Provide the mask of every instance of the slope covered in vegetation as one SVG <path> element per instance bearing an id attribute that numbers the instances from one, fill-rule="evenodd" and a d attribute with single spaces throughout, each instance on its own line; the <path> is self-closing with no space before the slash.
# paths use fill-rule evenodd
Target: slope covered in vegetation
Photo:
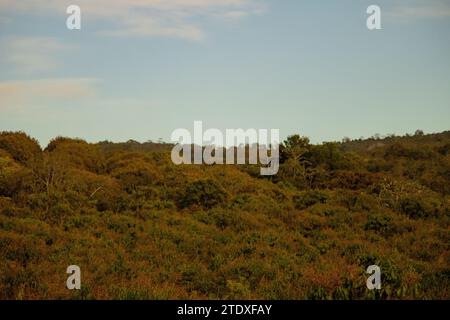
<path id="1" fill-rule="evenodd" d="M 292 136 L 282 145 L 280 172 L 272 178 L 259 177 L 259 167 L 212 165 L 173 165 L 170 159 L 171 145 L 133 142 L 118 144 L 106 142 L 91 145 L 80 139 L 56 138 L 43 150 L 36 141 L 23 133 L 2 132 L 0 139 L 0 299 L 86 298 L 91 299 L 188 299 L 192 298 L 255 299 L 450 299 L 450 132 L 428 135 L 418 132 L 413 136 L 381 138 L 311 145 L 306 137 Z M 382 290 L 369 291 L 366 287 L 366 268 L 372 264 L 380 265 L 382 272 Z M 66 290 L 66 267 L 74 264 L 82 268 L 82 290 Z"/>

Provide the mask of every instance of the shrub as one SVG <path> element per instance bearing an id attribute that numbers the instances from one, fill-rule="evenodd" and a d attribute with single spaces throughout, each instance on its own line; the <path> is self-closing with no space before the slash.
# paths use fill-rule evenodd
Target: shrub
<path id="1" fill-rule="evenodd" d="M 428 296 L 428 298 L 434 297 L 440 299 L 448 299 L 450 292 L 450 269 L 449 268 L 441 270 L 435 272 L 425 273 L 420 282 L 420 288 L 429 292 L 432 292 L 432 295 Z"/>
<path id="2" fill-rule="evenodd" d="M 327 195 L 321 192 L 313 190 L 309 191 L 306 191 L 299 194 L 301 195 L 294 196 L 293 200 L 296 209 L 304 209 L 318 203 L 326 203 L 327 199 L 328 199 Z"/>
<path id="3" fill-rule="evenodd" d="M 215 225 L 222 230 L 228 227 L 233 227 L 238 229 L 242 229 L 243 225 L 243 223 L 236 211 L 232 210 L 220 209 L 215 209 L 211 214 L 211 218 L 214 222 Z"/>
<path id="4" fill-rule="evenodd" d="M 400 206 L 401 212 L 407 215 L 412 218 L 422 218 L 426 216 L 426 214 L 420 202 L 417 200 L 410 198 L 405 198 L 407 199 L 402 199 L 400 202 Z"/>
<path id="5" fill-rule="evenodd" d="M 222 281 L 222 279 L 218 279 L 212 272 L 206 269 L 201 266 L 195 265 L 188 265 L 183 267 L 184 269 L 181 274 L 181 279 L 180 283 L 184 286 L 190 291 L 198 291 L 205 294 L 213 292 L 216 290 Z"/>
<path id="6" fill-rule="evenodd" d="M 386 233 L 391 231 L 392 229 L 391 223 L 391 219 L 389 216 L 385 215 L 370 215 L 367 222 L 364 227 L 365 230 L 370 230 L 382 233 Z"/>
<path id="7" fill-rule="evenodd" d="M 189 184 L 186 188 L 184 193 L 181 197 L 179 203 L 179 207 L 184 208 L 190 207 L 196 205 L 208 209 L 218 205 L 226 202 L 227 196 L 225 190 L 216 182 L 212 180 L 208 179 L 206 180 L 201 180 L 195 181 Z"/>
<path id="8" fill-rule="evenodd" d="M 251 293 L 250 289 L 249 289 L 248 285 L 244 284 L 245 279 L 241 279 L 242 282 L 233 280 L 227 280 L 226 282 L 226 286 L 231 298 L 238 299 L 244 299 L 249 297 Z"/>
<path id="9" fill-rule="evenodd" d="M 121 185 L 123 189 L 129 193 L 132 193 L 136 191 L 142 186 L 150 186 L 158 183 L 161 179 L 160 173 L 153 163 L 144 157 L 137 157 L 128 159 L 124 157 L 125 158 L 111 159 L 108 164 L 111 169 L 111 176 L 117 179 Z"/>
<path id="10" fill-rule="evenodd" d="M 336 171 L 332 173 L 331 181 L 330 179 L 329 183 L 329 187 L 334 188 L 339 188 L 355 190 L 365 189 L 380 181 L 382 178 L 382 176 L 378 174 L 362 172 L 354 171 Z"/>
<path id="11" fill-rule="evenodd" d="M 413 219 L 425 218 L 439 215 L 441 210 L 441 203 L 436 199 L 432 199 L 430 196 L 425 199 L 421 199 L 417 197 L 406 197 L 402 198 L 399 202 L 399 210 Z"/>
<path id="12" fill-rule="evenodd" d="M 71 167 L 82 169 L 94 172 L 100 172 L 103 168 L 103 159 L 97 146 L 88 143 L 80 139 L 73 139 L 61 137 L 58 137 L 50 142 L 45 151 L 56 155 Z"/>
<path id="13" fill-rule="evenodd" d="M 307 294 L 307 299 L 310 300 L 327 300 L 331 298 L 326 289 L 322 287 L 318 287 L 317 286 L 310 288 Z"/>
<path id="14" fill-rule="evenodd" d="M 21 191 L 28 191 L 26 187 L 27 178 L 29 177 L 29 170 L 28 170 L 19 164 L 5 151 L 0 149 L 0 196 L 6 196 L 10 197 L 17 194 Z"/>
<path id="15" fill-rule="evenodd" d="M 0 148 L 8 152 L 13 158 L 15 160 L 23 164 L 25 164 L 39 156 L 41 152 L 40 146 L 36 139 L 30 137 L 22 132 L 0 132 Z"/>
<path id="16" fill-rule="evenodd" d="M 369 194 L 362 192 L 346 190 L 341 190 L 337 193 L 336 193 L 332 203 L 337 205 L 342 206 L 350 211 L 355 212 L 364 212 L 362 211 L 371 212 L 377 212 L 379 209 L 379 201 L 373 196 Z"/>

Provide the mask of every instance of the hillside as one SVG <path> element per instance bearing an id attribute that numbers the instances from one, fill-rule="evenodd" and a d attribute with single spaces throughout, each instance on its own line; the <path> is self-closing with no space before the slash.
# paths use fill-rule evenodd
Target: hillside
<path id="1" fill-rule="evenodd" d="M 55 138 L 43 151 L 36 140 L 21 132 L 0 132 L 0 299 L 47 299 L 51 298 L 116 299 L 385 299 L 450 299 L 450 130 L 439 134 L 381 138 L 312 145 L 306 137 L 290 136 L 281 147 L 280 171 L 276 176 L 263 178 L 259 174 L 259 166 L 186 165 L 174 166 L 170 159 L 170 145 L 147 142 L 143 144 L 134 141 L 118 144 L 107 142 L 91 144 L 79 139 Z M 370 292 L 366 287 L 366 268 L 373 263 L 382 268 L 382 290 Z M 80 266 L 82 274 L 82 290 L 66 290 L 66 267 L 74 264 Z"/>

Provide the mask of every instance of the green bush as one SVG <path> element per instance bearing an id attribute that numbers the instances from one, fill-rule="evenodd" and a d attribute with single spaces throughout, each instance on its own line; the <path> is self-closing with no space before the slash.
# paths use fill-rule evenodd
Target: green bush
<path id="1" fill-rule="evenodd" d="M 416 219 L 439 216 L 441 212 L 441 204 L 438 200 L 428 197 L 426 199 L 415 197 L 404 197 L 399 202 L 399 210 L 411 218 Z"/>
<path id="2" fill-rule="evenodd" d="M 293 201 L 296 209 L 305 209 L 309 207 L 318 203 L 326 203 L 327 199 L 328 199 L 327 195 L 321 192 L 315 190 L 311 190 L 309 191 L 305 191 L 293 197 Z"/>
<path id="3" fill-rule="evenodd" d="M 367 222 L 364 227 L 365 230 L 370 230 L 378 232 L 385 234 L 391 231 L 392 229 L 391 223 L 391 219 L 389 216 L 385 215 L 370 215 Z"/>
<path id="4" fill-rule="evenodd" d="M 190 183 L 186 188 L 184 194 L 180 198 L 178 204 L 180 208 L 185 208 L 193 206 L 197 206 L 209 209 L 218 205 L 225 203 L 227 199 L 227 195 L 225 191 L 218 183 L 210 179 L 205 180 L 200 180 Z"/>

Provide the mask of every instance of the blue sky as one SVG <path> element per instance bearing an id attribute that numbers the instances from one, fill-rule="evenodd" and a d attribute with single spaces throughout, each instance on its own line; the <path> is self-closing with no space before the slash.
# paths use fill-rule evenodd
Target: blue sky
<path id="1" fill-rule="evenodd" d="M 0 130 L 22 130 L 35 137 L 44 145 L 52 138 L 59 135 L 83 138 L 92 142 L 103 140 L 124 141 L 131 139 L 141 141 L 162 138 L 168 142 L 173 129 L 182 128 L 193 130 L 193 120 L 203 120 L 205 128 L 279 128 L 281 137 L 296 133 L 308 136 L 315 142 L 381 134 L 414 132 L 418 127 L 426 132 L 450 130 L 450 0 L 393 0 L 389 1 L 341 0 L 312 1 L 292 0 L 102 0 L 95 1 L 81 0 L 0 0 Z M 380 5 L 382 14 L 382 30 L 369 31 L 366 27 L 366 8 L 372 4 Z M 82 30 L 67 30 L 66 25 L 66 7 L 71 4 L 80 5 L 82 13 Z"/>

